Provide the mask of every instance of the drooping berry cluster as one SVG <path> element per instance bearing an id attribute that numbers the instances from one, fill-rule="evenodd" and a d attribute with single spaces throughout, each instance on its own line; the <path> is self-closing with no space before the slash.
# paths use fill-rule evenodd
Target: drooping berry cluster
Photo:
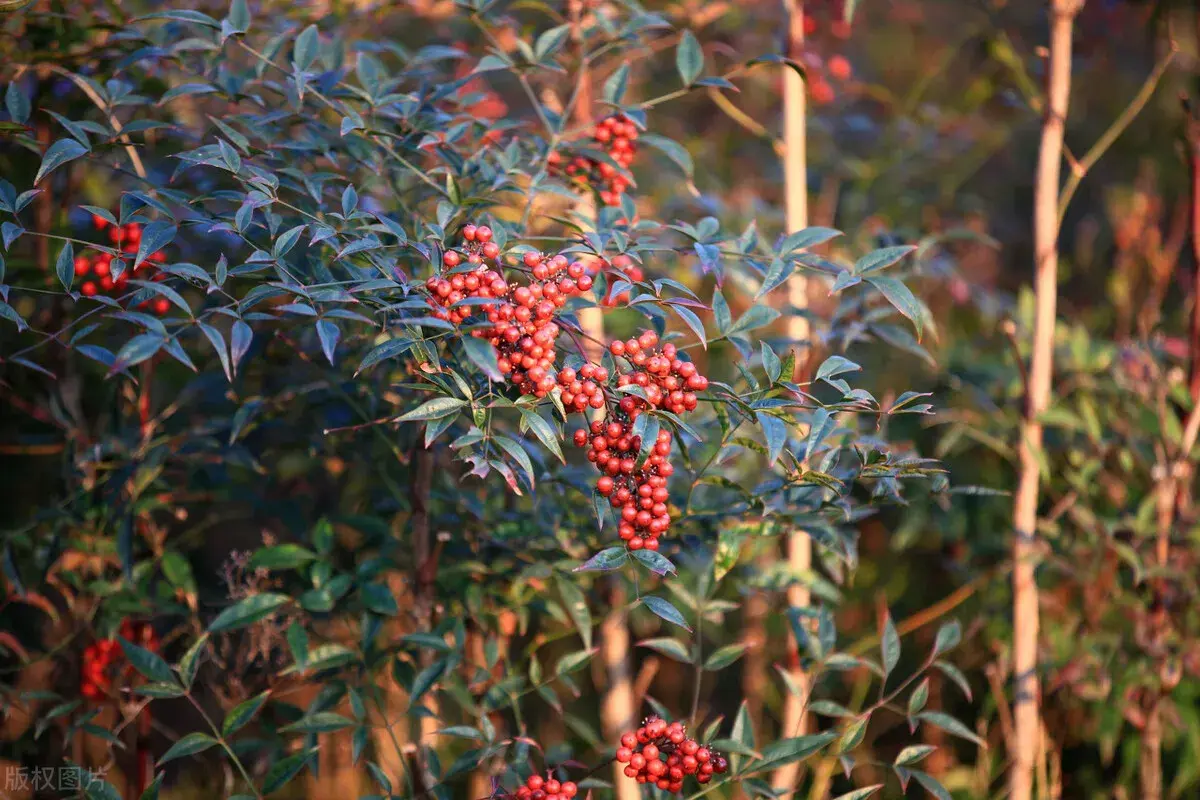
<path id="1" fill-rule="evenodd" d="M 699 784 L 711 782 L 713 774 L 724 774 L 728 768 L 728 762 L 721 754 L 687 736 L 685 727 L 679 722 L 668 723 L 656 715 L 646 719 L 638 730 L 622 734 L 616 753 L 616 761 L 625 764 L 624 774 L 640 783 L 651 783 L 661 790 L 677 793 L 681 792 L 685 776 L 694 776 Z"/>
<path id="2" fill-rule="evenodd" d="M 667 483 L 674 470 L 669 460 L 673 438 L 668 430 L 660 429 L 654 442 L 644 444 L 641 436 L 635 433 L 635 425 L 639 416 L 648 409 L 662 409 L 678 414 L 694 410 L 699 403 L 695 392 L 707 389 L 708 379 L 699 373 L 693 363 L 679 359 L 677 348 L 669 342 L 657 349 L 658 337 L 653 331 L 645 331 L 639 337 L 611 342 L 609 350 L 620 370 L 616 380 L 618 390 L 633 386 L 639 389 L 638 394 L 623 392 L 604 420 L 594 420 L 588 428 L 577 430 L 574 435 L 575 445 L 588 448 L 586 456 L 602 473 L 595 488 L 620 514 L 618 534 L 630 550 L 658 550 L 660 538 L 670 527 Z"/>
<path id="3" fill-rule="evenodd" d="M 74 270 L 76 277 L 84 279 L 80 286 L 80 292 L 83 296 L 92 297 L 100 293 L 109 294 L 121 293 L 126 288 L 130 273 L 129 269 L 123 269 L 117 277 L 113 277 L 113 262 L 118 258 L 109 253 L 102 252 L 92 255 L 84 252 L 74 259 Z M 97 230 L 108 229 L 110 242 L 122 253 L 121 261 L 131 265 L 141 244 L 142 226 L 136 223 L 130 223 L 123 226 L 113 224 L 99 215 L 93 215 L 93 224 Z M 156 251 L 133 271 L 140 278 L 159 281 L 166 277 L 151 261 L 161 263 L 167 259 L 163 251 Z M 171 306 L 164 296 L 141 301 L 137 307 L 151 310 L 160 315 L 166 314 Z"/>
<path id="4" fill-rule="evenodd" d="M 562 158 L 557 151 L 550 153 L 549 164 L 553 171 L 561 169 L 584 189 L 595 189 L 602 203 L 609 206 L 619 205 L 621 196 L 630 185 L 630 181 L 610 163 L 597 161 L 582 155 L 575 156 L 564 167 Z M 595 145 L 602 150 L 619 166 L 628 170 L 636 153 L 637 126 L 625 115 L 612 115 L 600 121 L 593 130 L 592 137 Z"/>
<path id="5" fill-rule="evenodd" d="M 499 796 L 505 798 L 516 798 L 516 800 L 569 800 L 577 795 L 579 789 L 573 781 L 565 781 L 561 782 L 554 778 L 534 774 L 527 779 L 524 785 L 520 786 L 515 792 Z"/>
<path id="6" fill-rule="evenodd" d="M 585 261 L 528 251 L 522 259 L 530 279 L 526 282 L 507 281 L 498 270 L 499 249 L 488 226 L 465 226 L 462 245 L 446 252 L 442 260 L 446 271 L 425 281 L 437 317 L 458 324 L 480 314 L 468 300 L 482 300 L 488 325 L 472 332 L 495 347 L 499 371 L 523 393 L 545 398 L 557 388 L 563 408 L 568 412 L 604 411 L 604 415 L 573 435 L 576 445 L 588 448 L 587 457 L 602 473 L 595 488 L 620 514 L 617 533 L 631 550 L 658 550 L 660 537 L 670 528 L 667 482 L 674 470 L 669 460 L 673 440 L 670 431 L 659 428 L 654 441 L 644 443 L 637 429 L 638 416 L 651 409 L 680 414 L 694 410 L 698 403 L 696 392 L 707 390 L 708 382 L 692 362 L 682 359 L 672 343 L 659 344 L 657 334 L 649 330 L 634 338 L 612 342 L 608 349 L 617 373 L 602 365 L 591 363 L 556 370 L 559 310 L 570 296 L 592 289 L 593 282 Z M 632 277 L 633 265 L 628 256 L 616 256 L 611 262 Z"/>
<path id="7" fill-rule="evenodd" d="M 667 504 L 669 497 L 667 482 L 675 469 L 668 459 L 673 438 L 668 430 L 660 430 L 644 464 L 638 465 L 642 441 L 633 431 L 633 417 L 622 410 L 616 410 L 604 421 L 593 421 L 589 429 L 579 429 L 574 436 L 578 446 L 589 446 L 587 457 L 603 473 L 596 483 L 598 493 L 609 500 L 614 509 L 619 509 L 618 535 L 630 550 L 658 550 L 660 537 L 668 530 L 671 520 Z"/>
<path id="8" fill-rule="evenodd" d="M 111 692 L 113 679 L 124 659 L 124 655 L 116 638 L 105 638 L 97 641 L 85 648 L 83 655 L 80 691 L 85 698 L 92 701 L 101 700 Z M 159 641 L 150 623 L 137 622 L 127 619 L 122 622 L 120 629 L 120 636 L 133 643 L 153 652 L 158 651 Z M 132 667 L 127 665 L 126 670 L 131 671 Z"/>

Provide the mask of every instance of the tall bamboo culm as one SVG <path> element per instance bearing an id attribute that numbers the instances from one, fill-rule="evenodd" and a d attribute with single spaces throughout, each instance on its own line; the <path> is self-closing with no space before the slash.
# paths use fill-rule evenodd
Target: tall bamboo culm
<path id="1" fill-rule="evenodd" d="M 785 65 L 783 70 L 784 164 L 786 223 L 789 234 L 808 226 L 806 132 L 806 88 L 802 77 L 797 71 Z M 803 734 L 809 681 L 800 665 L 799 646 L 793 637 L 789 644 L 789 672 L 801 695 L 788 693 L 784 706 L 781 737 L 791 737 Z M 808 280 L 798 272 L 789 280 L 788 299 L 791 310 L 786 331 L 793 347 L 797 349 L 797 369 L 801 369 L 806 357 L 806 346 L 810 333 L 808 318 L 802 314 L 808 308 Z M 787 23 L 786 53 L 789 59 L 800 62 L 804 47 L 804 0 L 784 0 Z M 811 567 L 812 556 L 811 541 L 806 532 L 796 529 L 788 534 L 786 546 L 788 563 L 793 574 L 806 573 Z M 792 763 L 781 768 L 772 775 L 771 786 L 785 791 L 781 798 L 788 800 L 792 797 L 799 777 L 799 763 Z M 807 586 L 795 583 L 787 591 L 788 607 L 805 607 L 811 601 Z"/>
<path id="2" fill-rule="evenodd" d="M 1014 499 L 1013 574 L 1013 697 L 1014 749 L 1009 780 L 1010 800 L 1031 800 L 1034 769 L 1040 732 L 1040 693 L 1038 676 L 1039 598 L 1035 572 L 1038 558 L 1037 519 L 1039 496 L 1039 472 L 1043 435 L 1040 418 L 1050 401 L 1053 360 L 1053 341 L 1056 318 L 1058 217 L 1061 166 L 1070 89 L 1073 22 L 1083 0 L 1049 0 L 1050 44 L 1045 108 L 1034 192 L 1033 232 L 1034 236 L 1036 309 L 1023 422 L 1020 430 L 1018 483 Z"/>

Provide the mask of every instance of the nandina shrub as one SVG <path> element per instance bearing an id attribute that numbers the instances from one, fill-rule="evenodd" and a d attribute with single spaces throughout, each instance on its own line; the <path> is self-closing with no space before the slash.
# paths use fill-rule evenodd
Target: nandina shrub
<path id="1" fill-rule="evenodd" d="M 903 715 L 972 739 L 971 730 L 926 704 L 928 669 L 960 677 L 940 656 L 959 640 L 953 623 L 899 681 L 900 636 L 887 615 L 880 620 L 881 660 L 840 652 L 832 607 L 857 562 L 854 524 L 939 468 L 881 435 L 883 418 L 928 411 L 911 390 L 885 403 L 851 382 L 860 368 L 846 348 L 875 346 L 898 313 L 925 330 L 926 309 L 888 269 L 913 253 L 910 246 L 885 247 L 846 265 L 818 254 L 837 231 L 816 227 L 768 238 L 753 224 L 735 233 L 713 217 L 664 223 L 638 195 L 639 161 L 649 149 L 693 181 L 694 165 L 685 147 L 653 133 L 655 108 L 699 87 L 727 90 L 747 70 L 799 68 L 777 57 L 750 58 L 711 76 L 698 38 L 633 5 L 499 10 L 489 3 L 459 9 L 474 43 L 399 45 L 355 22 L 309 24 L 236 0 L 227 8 L 160 10 L 135 18 L 133 4 L 83 12 L 118 36 L 71 32 L 90 46 L 48 68 L 35 48 L 61 19 L 29 10 L 9 33 L 5 177 L 0 181 L 5 381 L 35 425 L 63 436 L 61 475 L 19 498 L 4 550 L 10 701 L 38 723 L 19 731 L 26 762 L 69 761 L 107 773 L 89 792 L 156 796 L 163 781 L 206 780 L 184 757 L 221 763 L 224 794 L 263 796 L 335 771 L 333 742 L 350 742 L 349 768 L 384 795 L 460 797 L 466 783 L 495 795 L 571 797 L 631 780 L 673 793 L 706 783 L 769 796 L 774 770 L 809 757 L 839 757 L 854 785 L 853 754 L 873 714 L 907 694 Z M 781 692 L 799 692 L 816 721 L 805 731 L 760 721 L 718 684 L 746 649 L 726 629 L 747 588 L 782 590 L 799 582 L 816 588 L 815 602 L 780 615 L 778 656 L 814 678 L 810 694 L 787 671 Z M 691 691 L 690 699 L 639 691 L 655 715 L 633 732 L 597 713 L 613 703 L 594 653 L 628 623 Z M 779 330 L 788 306 L 775 295 L 798 269 L 825 282 L 838 308 L 814 321 L 813 341 L 789 341 Z M 821 576 L 742 564 L 743 545 L 801 529 L 815 540 Z M 674 38 L 673 87 L 653 97 L 628 61 L 600 75 L 602 53 L 626 53 Z M 839 704 L 838 671 L 877 675 L 876 703 Z M 916 765 L 929 748 L 897 748 L 895 778 L 943 790 Z M 374 23 L 423 29 L 419 10 L 394 9 Z M 581 105 L 592 83 L 603 87 L 600 112 Z"/>

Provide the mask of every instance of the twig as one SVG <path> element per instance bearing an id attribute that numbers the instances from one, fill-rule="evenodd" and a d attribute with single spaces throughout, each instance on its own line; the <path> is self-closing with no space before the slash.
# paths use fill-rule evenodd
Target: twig
<path id="1" fill-rule="evenodd" d="M 1070 174 L 1060 194 L 1057 213 L 1057 224 L 1061 226 L 1068 206 L 1084 177 L 1136 118 L 1152 97 L 1159 82 L 1174 59 L 1178 51 L 1177 44 L 1172 40 L 1169 51 L 1158 63 L 1130 103 L 1084 156 L 1072 165 Z"/>

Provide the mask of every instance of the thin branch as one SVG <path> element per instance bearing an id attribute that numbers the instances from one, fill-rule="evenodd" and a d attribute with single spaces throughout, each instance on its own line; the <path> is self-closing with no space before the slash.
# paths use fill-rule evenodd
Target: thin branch
<path id="1" fill-rule="evenodd" d="M 1062 190 L 1058 201 L 1057 224 L 1061 226 L 1068 206 L 1079 186 L 1090 170 L 1116 141 L 1140 113 L 1152 97 L 1162 77 L 1173 61 L 1178 51 L 1176 43 L 1172 41 L 1168 52 L 1158 63 L 1130 103 L 1084 156 L 1072 165 L 1070 174 Z"/>

